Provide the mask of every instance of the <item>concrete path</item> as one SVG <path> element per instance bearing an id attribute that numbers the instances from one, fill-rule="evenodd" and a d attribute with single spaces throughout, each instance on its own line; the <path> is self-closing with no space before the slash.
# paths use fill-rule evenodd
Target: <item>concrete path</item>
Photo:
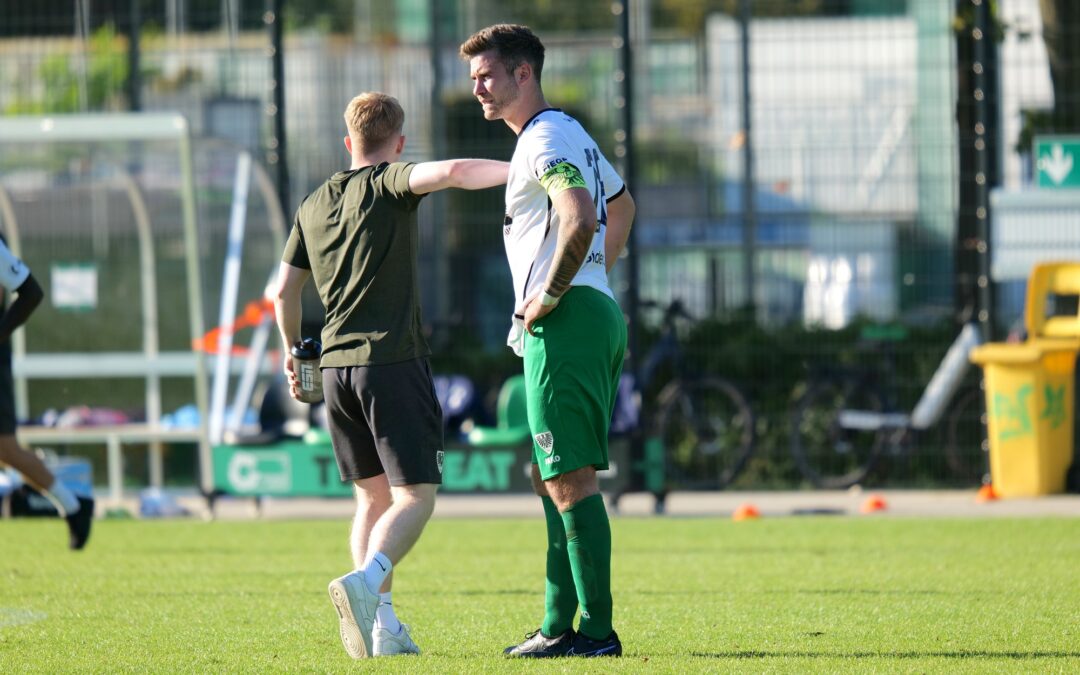
<path id="1" fill-rule="evenodd" d="M 805 515 L 844 515 L 862 517 L 1032 517 L 1049 516 L 1080 517 L 1080 495 L 1056 495 L 1033 498 L 1004 499 L 978 503 L 975 491 L 927 491 L 903 490 L 863 491 L 854 489 L 846 491 L 672 493 L 667 498 L 665 515 L 669 517 L 729 517 L 742 505 L 751 503 L 764 518 Z M 218 500 L 214 515 L 221 519 L 245 519 L 249 518 L 292 519 L 321 518 L 346 519 L 352 515 L 352 502 L 346 499 L 263 499 L 257 507 L 253 499 L 226 498 Z M 435 518 L 470 517 L 543 517 L 539 500 L 530 495 L 473 495 L 445 494 L 438 497 Z M 654 517 L 655 500 L 649 494 L 629 494 L 621 498 L 616 516 L 622 517 Z M 179 502 L 197 516 L 209 517 L 205 502 L 196 495 L 178 497 Z M 861 512 L 871 498 L 881 498 L 885 508 L 868 515 Z M 124 505 L 131 513 L 138 513 L 138 501 L 130 498 Z"/>

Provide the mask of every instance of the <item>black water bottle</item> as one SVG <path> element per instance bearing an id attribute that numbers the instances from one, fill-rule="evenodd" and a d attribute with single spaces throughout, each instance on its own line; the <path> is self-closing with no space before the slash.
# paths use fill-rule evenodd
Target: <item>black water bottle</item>
<path id="1" fill-rule="evenodd" d="M 321 354 L 321 343 L 311 338 L 306 338 L 301 341 L 295 342 L 291 350 L 293 368 L 298 380 L 301 402 L 312 404 L 321 401 L 323 397 L 322 380 L 321 372 L 319 365 Z"/>

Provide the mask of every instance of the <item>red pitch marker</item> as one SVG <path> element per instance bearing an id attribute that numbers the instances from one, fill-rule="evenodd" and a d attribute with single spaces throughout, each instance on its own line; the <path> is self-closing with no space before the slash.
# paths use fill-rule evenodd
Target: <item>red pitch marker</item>
<path id="1" fill-rule="evenodd" d="M 862 504 L 860 509 L 861 513 L 866 514 L 873 513 L 886 510 L 888 508 L 885 499 L 880 495 L 875 494 L 868 497 Z"/>
<path id="2" fill-rule="evenodd" d="M 992 484 L 988 483 L 981 486 L 976 495 L 975 500 L 978 503 L 984 503 L 997 500 L 1000 498 L 999 496 L 993 488 Z"/>
<path id="3" fill-rule="evenodd" d="M 761 515 L 758 509 L 752 503 L 743 503 L 735 510 L 732 516 L 732 521 L 737 521 L 752 520 L 761 518 Z"/>

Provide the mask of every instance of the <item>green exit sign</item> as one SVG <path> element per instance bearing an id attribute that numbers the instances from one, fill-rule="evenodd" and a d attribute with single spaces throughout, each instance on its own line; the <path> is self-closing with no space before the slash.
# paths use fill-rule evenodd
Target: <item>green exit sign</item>
<path id="1" fill-rule="evenodd" d="M 1080 189 L 1080 136 L 1037 136 L 1034 140 L 1034 156 L 1036 172 L 1036 185 L 1040 188 L 1063 189 Z"/>

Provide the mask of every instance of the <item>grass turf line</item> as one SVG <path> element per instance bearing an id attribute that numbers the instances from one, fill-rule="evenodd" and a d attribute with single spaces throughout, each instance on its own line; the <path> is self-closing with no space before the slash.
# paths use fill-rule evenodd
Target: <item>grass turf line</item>
<path id="1" fill-rule="evenodd" d="M 500 651 L 540 624 L 543 599 L 543 524 L 542 520 L 436 520 L 395 575 L 395 606 L 425 655 L 356 664 L 343 653 L 325 584 L 348 569 L 347 523 L 336 521 L 281 522 L 99 521 L 88 549 L 80 553 L 67 552 L 64 525 L 57 520 L 0 521 L 0 672 L 347 672 L 359 667 L 380 672 L 656 672 L 995 672 L 1080 671 L 1080 519 L 875 519 L 807 517 L 735 523 L 720 519 L 613 519 L 615 624 L 626 648 L 623 659 L 585 664 L 507 662 Z"/>

